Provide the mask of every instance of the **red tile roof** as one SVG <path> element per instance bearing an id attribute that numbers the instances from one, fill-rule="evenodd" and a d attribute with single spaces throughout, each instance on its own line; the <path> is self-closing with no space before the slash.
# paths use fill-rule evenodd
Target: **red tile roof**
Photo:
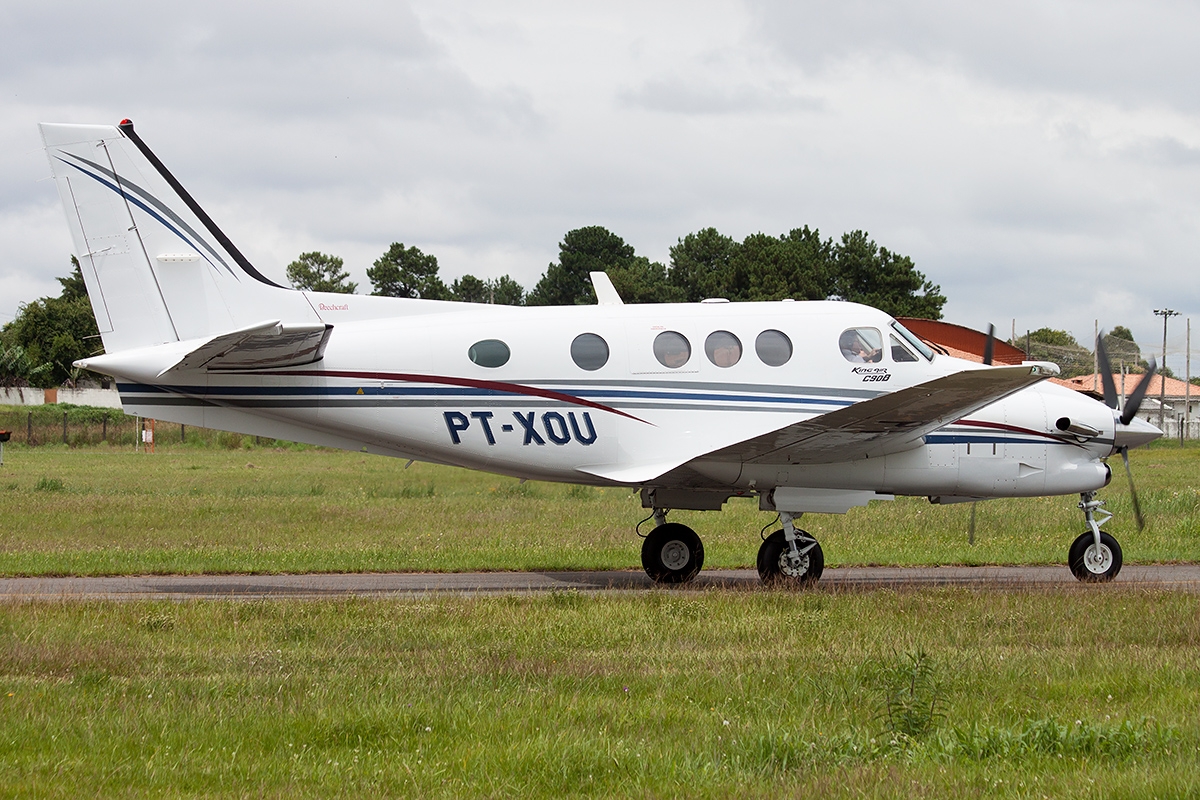
<path id="1" fill-rule="evenodd" d="M 1089 374 L 1067 379 L 1055 379 L 1056 382 L 1079 391 L 1091 392 L 1103 395 L 1103 380 L 1099 375 Z M 1191 386 L 1190 390 L 1184 381 L 1167 377 L 1165 381 L 1165 396 L 1169 398 L 1184 398 L 1187 391 L 1187 396 L 1200 399 L 1200 386 Z M 1147 397 L 1158 397 L 1162 394 L 1164 376 L 1155 373 L 1147 389 Z M 1141 374 L 1126 374 L 1124 378 L 1124 392 L 1127 397 L 1145 376 Z M 1114 384 L 1119 396 L 1122 391 L 1122 376 L 1118 373 L 1113 375 Z"/>

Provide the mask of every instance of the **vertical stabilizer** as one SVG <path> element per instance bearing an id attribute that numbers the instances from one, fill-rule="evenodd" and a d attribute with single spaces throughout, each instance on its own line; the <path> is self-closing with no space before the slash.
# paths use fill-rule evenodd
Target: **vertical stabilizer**
<path id="1" fill-rule="evenodd" d="M 132 130 L 127 120 L 120 126 L 41 124 L 40 128 L 106 351 L 111 352 L 203 337 L 249 325 L 267 318 L 316 323 L 319 319 L 303 294 L 274 284 L 257 272 Z"/>

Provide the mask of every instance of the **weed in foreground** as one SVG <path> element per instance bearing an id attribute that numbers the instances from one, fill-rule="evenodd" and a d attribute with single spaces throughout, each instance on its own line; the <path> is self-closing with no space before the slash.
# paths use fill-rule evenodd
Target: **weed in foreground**
<path id="1" fill-rule="evenodd" d="M 38 480 L 34 487 L 34 491 L 45 492 L 61 492 L 65 490 L 64 482 L 58 478 L 51 478 L 43 477 Z"/>
<path id="2" fill-rule="evenodd" d="M 1062 722 L 1046 717 L 1025 719 L 1009 727 L 972 722 L 969 726 L 929 730 L 923 742 L 898 735 L 894 738 L 880 737 L 858 731 L 811 738 L 771 730 L 748 741 L 742 754 L 746 761 L 774 773 L 814 766 L 849 766 L 895 761 L 911 764 L 934 763 L 959 765 L 992 762 L 1025 764 L 1038 759 L 1089 760 L 1122 762 L 1141 757 L 1169 757 L 1179 749 L 1182 737 L 1179 731 L 1146 718 L 1109 724 L 1083 720 Z"/>
<path id="3" fill-rule="evenodd" d="M 943 716 L 942 709 L 945 703 L 935 660 L 922 649 L 915 652 L 905 653 L 890 664 L 884 665 L 880 671 L 884 692 L 883 707 L 880 714 L 885 726 L 885 734 L 901 742 L 905 742 L 923 739 L 934 730 Z"/>

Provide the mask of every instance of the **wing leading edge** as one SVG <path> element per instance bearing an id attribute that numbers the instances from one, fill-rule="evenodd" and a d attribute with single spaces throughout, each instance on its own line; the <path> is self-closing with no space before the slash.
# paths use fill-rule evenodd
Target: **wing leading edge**
<path id="1" fill-rule="evenodd" d="M 1053 364 L 1039 364 L 967 370 L 883 395 L 710 452 L 700 457 L 706 460 L 733 461 L 769 464 L 815 464 L 845 461 L 903 451 L 922 445 L 925 435 L 1057 373 Z"/>

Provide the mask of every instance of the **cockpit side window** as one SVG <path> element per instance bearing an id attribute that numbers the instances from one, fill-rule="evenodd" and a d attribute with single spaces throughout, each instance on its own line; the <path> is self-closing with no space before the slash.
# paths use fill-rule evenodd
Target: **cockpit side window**
<path id="1" fill-rule="evenodd" d="M 892 329 L 897 333 L 923 356 L 926 360 L 931 361 L 934 359 L 934 352 L 920 339 L 898 322 L 894 321 L 891 324 Z"/>
<path id="2" fill-rule="evenodd" d="M 882 338 L 880 332 L 874 328 L 851 328 L 842 332 L 839 338 L 839 348 L 844 358 L 851 363 L 876 363 L 882 360 Z"/>
<path id="3" fill-rule="evenodd" d="M 917 362 L 918 358 L 902 344 L 895 335 L 889 335 L 891 353 L 893 362 L 901 363 L 906 362 Z"/>

